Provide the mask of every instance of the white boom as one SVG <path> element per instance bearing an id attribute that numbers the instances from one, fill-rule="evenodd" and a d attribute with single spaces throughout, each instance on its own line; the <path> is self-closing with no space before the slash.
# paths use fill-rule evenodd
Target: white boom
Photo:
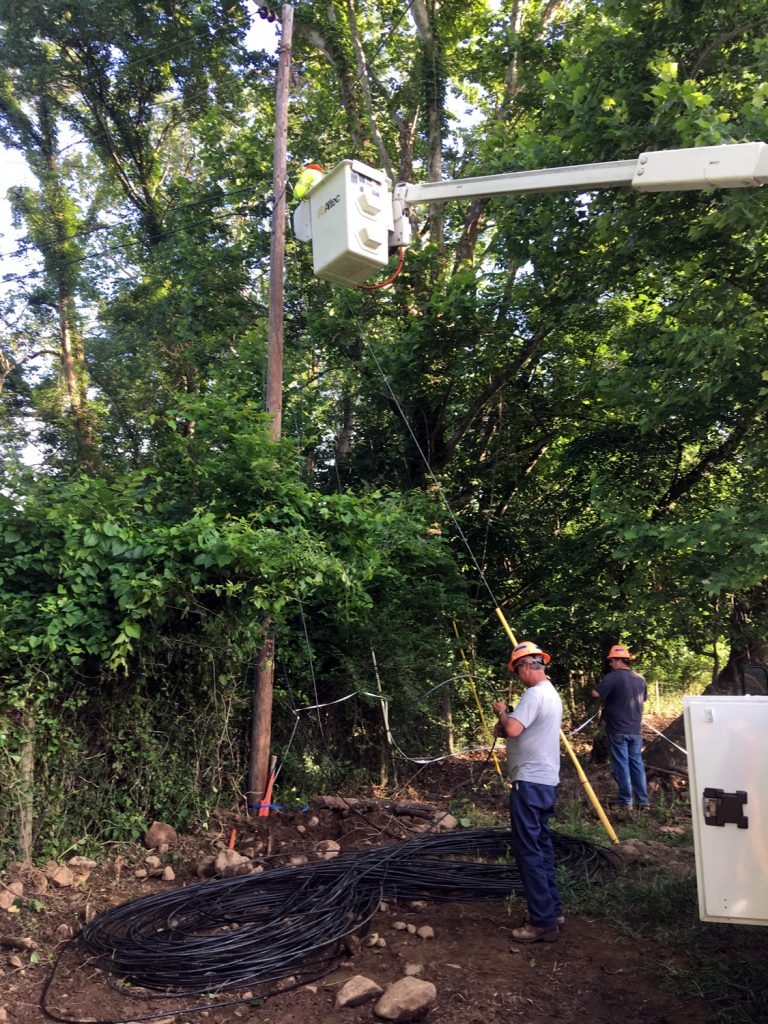
<path id="1" fill-rule="evenodd" d="M 411 239 L 407 208 L 416 205 L 518 194 L 576 190 L 585 192 L 613 187 L 630 187 L 640 192 L 681 191 L 709 188 L 758 187 L 768 182 L 768 143 L 758 142 L 642 153 L 637 159 L 549 168 L 418 184 L 398 183 L 390 193 L 390 182 L 383 173 L 351 159 L 340 162 L 315 186 L 294 213 L 294 231 L 301 241 L 312 241 L 315 276 L 349 286 L 357 286 L 388 263 L 390 249 L 409 244 Z"/>

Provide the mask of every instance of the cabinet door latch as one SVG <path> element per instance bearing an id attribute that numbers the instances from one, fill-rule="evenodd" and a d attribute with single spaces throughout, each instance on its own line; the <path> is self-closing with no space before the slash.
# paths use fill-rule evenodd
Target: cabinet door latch
<path id="1" fill-rule="evenodd" d="M 748 818 L 742 811 L 748 800 L 748 794 L 744 791 L 739 791 L 728 793 L 721 789 L 711 788 L 705 788 L 703 792 L 703 805 L 704 821 L 706 825 L 724 827 L 728 823 L 735 823 L 739 829 L 748 829 Z"/>

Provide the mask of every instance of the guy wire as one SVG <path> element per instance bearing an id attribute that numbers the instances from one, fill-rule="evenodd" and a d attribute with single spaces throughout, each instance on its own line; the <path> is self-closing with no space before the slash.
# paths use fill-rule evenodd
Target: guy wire
<path id="1" fill-rule="evenodd" d="M 363 334 L 363 341 L 368 349 L 394 403 L 440 496 L 450 516 L 455 528 L 465 547 L 482 583 L 485 587 L 495 608 L 500 607 L 494 594 L 464 532 L 443 491 L 442 487 L 433 471 L 428 459 L 419 442 L 399 401 L 392 388 L 388 378 L 383 369 L 368 339 Z"/>

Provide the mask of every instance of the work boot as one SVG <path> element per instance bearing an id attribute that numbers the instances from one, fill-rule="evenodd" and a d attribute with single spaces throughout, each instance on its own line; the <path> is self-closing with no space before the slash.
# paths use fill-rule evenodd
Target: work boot
<path id="1" fill-rule="evenodd" d="M 563 928 L 565 925 L 565 919 L 564 915 L 559 915 L 556 920 L 556 923 L 559 928 Z M 524 918 L 524 925 L 530 925 L 530 920 L 527 913 Z"/>
<path id="2" fill-rule="evenodd" d="M 626 822 L 632 818 L 633 813 L 633 809 L 632 805 L 618 804 L 613 807 L 612 814 L 615 820 L 622 822 Z"/>
<path id="3" fill-rule="evenodd" d="M 559 940 L 559 930 L 557 926 L 551 927 L 541 927 L 530 924 L 526 924 L 521 927 L 514 929 L 511 934 L 513 941 L 520 943 L 555 942 Z"/>

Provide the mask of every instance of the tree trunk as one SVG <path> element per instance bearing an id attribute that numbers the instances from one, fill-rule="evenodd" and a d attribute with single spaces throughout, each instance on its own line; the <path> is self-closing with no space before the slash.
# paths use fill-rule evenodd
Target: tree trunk
<path id="1" fill-rule="evenodd" d="M 74 424 L 76 447 L 79 463 L 86 472 L 94 472 L 94 454 L 93 439 L 87 415 L 87 403 L 84 366 L 81 359 L 76 359 L 69 314 L 73 301 L 62 281 L 58 284 L 58 309 L 60 348 L 60 359 L 65 387 Z"/>
<path id="2" fill-rule="evenodd" d="M 23 862 L 28 863 L 32 858 L 34 826 L 34 791 L 35 769 L 34 723 L 33 715 L 25 708 L 22 713 L 22 731 L 19 768 L 19 845 Z"/>
<path id="3" fill-rule="evenodd" d="M 443 151 L 442 132 L 445 113 L 445 76 L 440 41 L 435 30 L 435 15 L 434 4 L 429 12 L 425 0 L 412 0 L 411 11 L 417 31 L 422 43 L 424 71 L 423 83 L 427 114 L 428 150 L 428 181 L 438 181 L 442 179 L 442 158 Z M 429 207 L 429 229 L 430 241 L 442 252 L 444 243 L 442 204 L 432 203 Z"/>
<path id="4" fill-rule="evenodd" d="M 267 788 L 268 765 L 271 734 L 272 707 L 274 678 L 274 642 L 270 637 L 260 649 L 256 668 L 257 676 L 254 688 L 251 724 L 249 771 L 247 799 L 247 809 L 250 816 L 257 817 Z"/>
<path id="5" fill-rule="evenodd" d="M 454 745 L 452 715 L 452 711 L 450 695 L 448 688 L 444 686 L 442 690 L 442 705 L 444 725 L 445 745 L 446 752 L 450 754 L 454 754 Z"/>

